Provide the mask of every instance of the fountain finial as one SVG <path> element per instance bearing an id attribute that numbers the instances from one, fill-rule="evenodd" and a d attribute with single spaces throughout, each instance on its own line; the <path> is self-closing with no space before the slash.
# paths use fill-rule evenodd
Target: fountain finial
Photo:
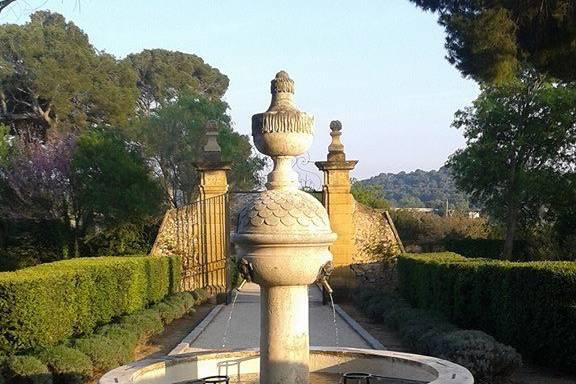
<path id="1" fill-rule="evenodd" d="M 271 157 L 274 163 L 274 169 L 268 176 L 268 182 L 265 186 L 269 189 L 298 189 L 298 176 L 292 168 L 292 161 L 295 156 L 301 155 L 307 151 L 312 143 L 314 120 L 313 116 L 299 110 L 293 101 L 294 91 L 294 82 L 285 71 L 279 71 L 271 82 L 271 88 L 272 98 L 270 106 L 266 112 L 253 115 L 252 120 L 252 134 L 256 148 L 262 153 Z"/>
<path id="2" fill-rule="evenodd" d="M 275 77 L 271 82 L 271 94 L 284 93 L 289 93 L 294 94 L 294 81 L 291 79 L 286 71 L 282 70 L 277 73 Z"/>

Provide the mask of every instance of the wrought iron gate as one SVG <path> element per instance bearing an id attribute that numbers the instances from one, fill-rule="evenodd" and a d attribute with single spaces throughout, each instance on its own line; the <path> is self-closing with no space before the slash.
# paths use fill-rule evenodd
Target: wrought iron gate
<path id="1" fill-rule="evenodd" d="M 161 256 L 166 255 L 178 255 L 182 257 L 182 289 L 188 291 L 203 288 L 214 294 L 228 292 L 230 288 L 229 258 L 230 253 L 229 204 L 229 194 L 224 194 L 199 200 L 180 208 L 170 210 L 166 215 L 153 249 L 152 254 Z"/>

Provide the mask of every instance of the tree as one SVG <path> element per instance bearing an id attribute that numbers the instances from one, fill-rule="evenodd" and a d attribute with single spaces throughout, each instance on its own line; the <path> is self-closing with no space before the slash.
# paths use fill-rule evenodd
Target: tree
<path id="1" fill-rule="evenodd" d="M 135 72 L 125 63 L 119 62 L 110 55 L 98 52 L 90 43 L 86 34 L 71 22 L 67 22 L 62 15 L 40 10 L 32 15 L 29 22 L 21 26 L 9 24 L 0 25 L 0 123 L 10 126 L 12 132 L 32 140 L 34 138 L 45 139 L 49 130 L 71 132 L 99 124 L 124 124 L 135 111 L 135 102 L 138 95 Z"/>
<path id="2" fill-rule="evenodd" d="M 352 180 L 351 192 L 357 202 L 373 208 L 389 210 L 390 206 L 389 202 L 384 198 L 384 194 L 383 189 L 381 185 L 373 184 L 364 184 L 356 180 Z"/>
<path id="3" fill-rule="evenodd" d="M 140 93 L 138 100 L 138 111 L 147 116 L 155 108 L 177 100 L 182 95 L 194 93 L 212 99 L 220 99 L 228 89 L 229 79 L 217 69 L 208 65 L 199 57 L 195 55 L 158 49 L 153 49 L 134 54 L 128 55 L 124 61 L 134 69 L 138 76 L 138 86 Z"/>
<path id="4" fill-rule="evenodd" d="M 501 86 L 483 86 L 481 94 L 470 107 L 456 113 L 454 127 L 464 130 L 467 147 L 454 153 L 448 162 L 459 187 L 484 204 L 494 217 L 504 223 L 506 230 L 504 249 L 504 257 L 508 259 L 512 256 L 514 240 L 519 227 L 527 227 L 530 223 L 540 219 L 539 213 L 543 207 L 551 207 L 551 202 L 560 197 L 546 188 L 572 172 L 576 163 L 576 88 L 573 84 L 553 83 L 532 71 L 524 71 L 519 81 Z"/>
<path id="5" fill-rule="evenodd" d="M 524 60 L 542 72 L 567 81 L 576 80 L 576 50 L 574 46 L 576 39 L 576 3 L 572 0 L 514 1 L 498 0 L 494 1 L 482 0 L 409 0 L 425 10 L 439 13 L 439 23 L 445 27 L 447 33 L 446 46 L 450 63 L 454 64 L 466 76 L 470 76 L 479 81 L 502 82 L 517 76 L 521 71 Z"/>
<path id="6" fill-rule="evenodd" d="M 74 138 L 70 136 L 57 136 L 44 143 L 37 141 L 26 143 L 21 139 L 15 138 L 12 144 L 6 148 L 5 160 L 0 165 L 0 182 L 3 186 L 2 201 L 0 208 L 1 216 L 17 219 L 52 220 L 61 220 L 67 217 L 70 206 L 71 191 L 70 187 L 70 163 L 75 144 Z"/>
<path id="7" fill-rule="evenodd" d="M 152 115 L 138 119 L 129 129 L 130 135 L 134 141 L 140 144 L 144 154 L 149 160 L 164 188 L 166 197 L 170 205 L 176 207 L 190 202 L 194 197 L 194 192 L 198 179 L 194 164 L 202 154 L 205 136 L 205 126 L 208 121 L 214 121 L 219 127 L 218 141 L 221 147 L 223 159 L 233 161 L 229 182 L 232 188 L 249 189 L 260 184 L 259 172 L 265 164 L 263 158 L 253 155 L 248 137 L 237 133 L 232 130 L 227 104 L 218 100 L 210 100 L 204 96 L 182 96 L 176 101 L 156 109 Z"/>
<path id="8" fill-rule="evenodd" d="M 101 129 L 84 133 L 78 138 L 72 162 L 72 183 L 74 190 L 74 200 L 75 222 L 78 223 L 76 238 L 86 242 L 102 232 L 119 243 L 113 251 L 123 253 L 125 245 L 124 241 L 127 236 L 134 238 L 133 234 L 158 217 L 161 208 L 162 194 L 160 187 L 152 175 L 138 149 L 110 130 Z"/>
<path id="9" fill-rule="evenodd" d="M 228 86 L 228 78 L 195 55 L 158 49 L 146 50 L 119 60 L 108 54 L 99 51 L 90 44 L 88 36 L 79 28 L 59 14 L 46 11 L 40 11 L 31 15 L 30 21 L 22 26 L 9 24 L 0 26 L 0 123 L 9 126 L 12 132 L 32 140 L 36 138 L 43 140 L 56 131 L 77 133 L 98 125 L 123 126 L 137 114 L 149 115 L 153 109 L 174 102 L 183 94 L 192 93 L 216 100 L 222 97 Z"/>

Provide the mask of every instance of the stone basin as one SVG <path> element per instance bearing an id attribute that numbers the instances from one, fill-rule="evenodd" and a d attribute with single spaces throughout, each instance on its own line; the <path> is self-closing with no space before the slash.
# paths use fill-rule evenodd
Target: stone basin
<path id="1" fill-rule="evenodd" d="M 433 384 L 473 384 L 473 377 L 467 369 L 448 361 L 431 357 L 405 353 L 381 350 L 326 347 L 310 347 L 310 372 L 341 374 L 349 372 L 361 372 L 393 378 Z M 134 383 L 157 384 L 169 384 L 190 381 L 213 375 L 226 375 L 231 377 L 258 373 L 260 369 L 260 362 L 258 350 L 254 349 L 216 352 L 212 351 L 191 353 L 168 356 L 162 358 L 143 360 L 120 367 L 107 373 L 99 380 L 99 384 L 130 384 Z"/>

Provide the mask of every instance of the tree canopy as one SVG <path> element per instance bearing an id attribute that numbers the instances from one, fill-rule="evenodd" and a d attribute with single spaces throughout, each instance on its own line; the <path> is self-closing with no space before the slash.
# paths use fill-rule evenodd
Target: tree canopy
<path id="1" fill-rule="evenodd" d="M 526 62 L 540 71 L 566 81 L 576 80 L 576 3 L 572 0 L 515 1 L 503 0 L 410 0 L 423 9 L 438 13 L 439 23 L 445 27 L 447 35 L 446 42 L 448 53 L 447 59 L 464 74 L 477 80 L 500 83 L 514 77 L 521 71 L 522 65 Z"/>
<path id="2" fill-rule="evenodd" d="M 40 10 L 32 15 L 29 22 L 21 26 L 9 24 L 0 25 L 0 122 L 11 127 L 12 131 L 20 135 L 42 138 L 46 136 L 48 129 L 63 131 L 77 131 L 91 125 L 100 124 L 124 124 L 134 112 L 134 105 L 138 92 L 135 73 L 127 64 L 118 62 L 110 55 L 98 52 L 89 42 L 87 35 L 71 22 L 67 22 L 62 15 Z"/>
<path id="3" fill-rule="evenodd" d="M 508 259 L 512 253 L 514 239 L 519 229 L 524 229 L 552 214 L 564 194 L 571 195 L 569 180 L 573 180 L 576 164 L 576 87 L 569 84 L 553 83 L 532 71 L 524 71 L 520 81 L 502 86 L 485 86 L 471 107 L 457 113 L 453 125 L 463 130 L 468 145 L 465 149 L 457 151 L 450 159 L 448 164 L 454 175 L 458 186 L 470 194 L 474 199 L 483 203 L 493 216 L 505 225 L 506 233 L 504 256 Z"/>
<path id="4" fill-rule="evenodd" d="M 227 104 L 221 101 L 214 101 L 202 96 L 187 95 L 180 97 L 177 101 L 157 108 L 152 115 L 138 119 L 129 128 L 129 134 L 135 142 L 140 143 L 145 156 L 149 159 L 164 187 L 167 199 L 172 206 L 179 206 L 190 202 L 194 197 L 194 187 L 197 183 L 198 177 L 194 164 L 201 159 L 205 137 L 205 128 L 208 121 L 215 122 L 219 128 L 218 142 L 221 147 L 223 160 L 232 161 L 232 168 L 229 175 L 229 183 L 233 189 L 250 189 L 260 184 L 259 174 L 265 163 L 261 157 L 254 156 L 249 138 L 232 130 Z"/>
<path id="5" fill-rule="evenodd" d="M 138 78 L 137 84 L 141 94 L 138 99 L 138 108 L 141 113 L 148 115 L 152 109 L 178 99 L 181 95 L 193 93 L 217 100 L 221 98 L 227 90 L 229 82 L 228 78 L 217 69 L 209 66 L 199 57 L 195 55 L 158 49 L 153 49 L 130 55 L 124 60 L 136 71 Z"/>
<path id="6" fill-rule="evenodd" d="M 409 207 L 416 207 L 445 208 L 447 201 L 450 207 L 461 209 L 468 209 L 470 204 L 469 197 L 463 192 L 457 189 L 455 182 L 450 171 L 446 167 L 442 167 L 438 170 L 424 171 L 419 169 L 412 172 L 388 173 L 382 173 L 369 179 L 361 181 L 364 184 L 378 186 L 378 194 L 385 199 L 394 207 L 404 208 Z"/>
<path id="7" fill-rule="evenodd" d="M 194 55 L 157 49 L 144 51 L 121 60 L 98 50 L 90 44 L 88 36 L 72 22 L 67 22 L 62 15 L 45 11 L 39 11 L 31 15 L 29 22 L 23 25 L 5 24 L 0 26 L 0 124 L 8 125 L 15 134 L 44 140 L 50 131 L 77 132 L 96 125 L 124 125 L 137 114 L 148 115 L 153 108 L 174 101 L 184 93 L 194 93 L 217 100 L 222 97 L 228 87 L 228 78 L 216 69 L 204 63 L 202 59 Z"/>

